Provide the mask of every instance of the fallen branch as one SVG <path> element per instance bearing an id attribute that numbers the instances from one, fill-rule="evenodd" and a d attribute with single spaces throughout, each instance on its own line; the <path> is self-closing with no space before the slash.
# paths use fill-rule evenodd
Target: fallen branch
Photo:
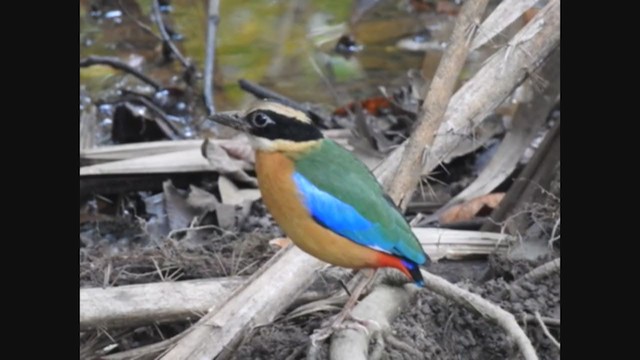
<path id="1" fill-rule="evenodd" d="M 246 280 L 242 278 L 228 278 L 223 278 L 203 280 L 196 280 L 129 285 L 116 287 L 80 289 L 80 329 L 122 327 L 138 326 L 158 322 L 166 322 L 184 320 L 190 317 L 198 318 L 212 307 L 224 301 L 232 291 Z"/>
<path id="2" fill-rule="evenodd" d="M 200 149 L 202 145 L 202 139 L 192 140 L 159 141 L 136 143 L 112 145 L 103 146 L 95 148 L 81 150 L 80 155 L 81 160 L 93 162 L 106 162 L 124 160 L 144 156 L 156 155 L 186 150 Z M 209 141 L 222 143 L 229 140 L 220 140 L 217 139 Z"/>
<path id="3" fill-rule="evenodd" d="M 207 159 L 203 157 L 199 148 L 154 155 L 137 157 L 124 160 L 81 167 L 79 176 L 100 175 L 133 174 L 168 173 L 199 172 L 208 171 L 213 171 L 214 167 Z"/>
<path id="4" fill-rule="evenodd" d="M 95 65 L 107 65 L 116 69 L 124 71 L 134 76 L 153 87 L 157 91 L 162 89 L 162 86 L 158 83 L 144 74 L 125 63 L 116 58 L 109 57 L 95 56 L 90 56 L 80 60 L 80 67 L 87 67 Z"/>
<path id="5" fill-rule="evenodd" d="M 455 260 L 460 260 L 466 257 L 506 252 L 510 244 L 515 241 L 514 237 L 504 234 L 474 231 L 454 230 L 438 228 L 412 228 L 414 233 L 419 240 L 423 248 L 434 262 L 442 259 Z"/>
<path id="6" fill-rule="evenodd" d="M 374 330 L 384 332 L 389 330 L 391 318 L 393 319 L 409 304 L 411 293 L 415 293 L 417 288 L 415 286 L 407 285 L 403 288 L 380 285 L 369 295 L 358 304 L 350 314 L 356 318 L 374 321 L 380 327 Z M 333 360 L 356 360 L 360 359 L 364 360 L 368 359 L 368 351 L 369 339 L 368 335 L 361 331 L 354 329 L 344 329 L 334 335 L 332 338 L 330 350 L 330 358 Z"/>
<path id="7" fill-rule="evenodd" d="M 553 337 L 545 324 L 539 312 L 537 311 L 536 310 L 535 315 L 535 316 L 544 333 L 557 348 L 559 349 L 561 348 L 561 344 Z"/>
<path id="8" fill-rule="evenodd" d="M 80 159 L 93 161 L 102 163 L 80 167 L 80 176 L 101 175 L 141 174 L 158 173 L 178 173 L 212 171 L 216 169 L 202 154 L 203 140 L 179 140 L 104 146 L 81 152 Z M 209 144 L 232 147 L 249 146 L 248 140 L 243 137 L 235 139 L 214 139 L 208 140 Z M 347 139 L 342 136 L 346 131 L 324 131 L 326 137 L 334 138 L 336 142 L 342 145 L 346 145 Z M 249 170 L 254 169 L 247 162 L 247 166 L 242 169 Z M 231 159 L 240 162 L 239 159 Z"/>
<path id="9" fill-rule="evenodd" d="M 481 17 L 485 10 L 488 0 L 470 0 L 465 2 L 458 16 L 450 39 L 450 43 L 445 51 L 439 64 L 421 109 L 417 126 L 408 140 L 400 162 L 396 170 L 393 184 L 388 192 L 390 196 L 404 211 L 420 178 L 420 171 L 425 149 L 430 149 L 437 131 L 440 127 L 450 98 L 466 60 L 469 50 L 469 46 Z"/>
<path id="10" fill-rule="evenodd" d="M 560 258 L 557 258 L 538 267 L 532 270 L 528 273 L 516 280 L 512 284 L 512 286 L 520 284 L 524 282 L 534 282 L 540 279 L 556 272 L 560 272 Z"/>
<path id="11" fill-rule="evenodd" d="M 213 95 L 213 84 L 215 61 L 216 35 L 217 26 L 219 22 L 219 0 L 210 0 L 208 8 L 208 20 L 207 35 L 205 68 L 204 81 L 204 93 L 205 105 L 209 116 L 215 113 L 215 107 Z"/>

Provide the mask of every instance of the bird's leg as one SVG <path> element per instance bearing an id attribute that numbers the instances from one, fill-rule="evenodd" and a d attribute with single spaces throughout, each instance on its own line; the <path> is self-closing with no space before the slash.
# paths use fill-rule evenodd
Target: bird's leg
<path id="1" fill-rule="evenodd" d="M 356 322 L 366 331 L 366 326 L 370 323 L 367 321 L 358 319 L 349 314 L 350 312 L 357 302 L 362 293 L 373 281 L 377 272 L 377 269 L 363 269 L 366 275 L 366 281 L 361 281 L 352 292 L 351 295 L 340 312 L 334 319 L 330 325 L 317 330 L 314 333 L 311 337 L 311 339 L 314 344 L 318 341 L 321 341 L 329 337 L 336 329 L 349 326 L 342 325 L 342 323 L 347 317 Z"/>

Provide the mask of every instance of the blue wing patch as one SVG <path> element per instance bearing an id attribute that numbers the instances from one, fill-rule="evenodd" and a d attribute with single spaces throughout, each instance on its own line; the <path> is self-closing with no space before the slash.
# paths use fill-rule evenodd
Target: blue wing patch
<path id="1" fill-rule="evenodd" d="M 403 244 L 399 243 L 393 239 L 386 239 L 379 224 L 373 223 L 361 215 L 355 208 L 317 187 L 298 172 L 294 172 L 293 179 L 299 192 L 302 196 L 303 202 L 313 218 L 322 226 L 344 237 L 361 245 L 380 251 L 407 258 L 418 263 L 424 263 L 425 259 L 423 255 L 417 257 L 403 248 Z"/>

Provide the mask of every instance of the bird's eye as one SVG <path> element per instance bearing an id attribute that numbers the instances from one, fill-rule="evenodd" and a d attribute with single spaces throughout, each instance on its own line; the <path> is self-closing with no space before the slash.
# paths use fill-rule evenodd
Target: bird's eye
<path id="1" fill-rule="evenodd" d="M 273 124 L 274 122 L 271 118 L 266 115 L 262 113 L 258 113 L 253 116 L 252 121 L 253 126 L 254 126 L 258 128 L 263 128 L 270 124 Z"/>

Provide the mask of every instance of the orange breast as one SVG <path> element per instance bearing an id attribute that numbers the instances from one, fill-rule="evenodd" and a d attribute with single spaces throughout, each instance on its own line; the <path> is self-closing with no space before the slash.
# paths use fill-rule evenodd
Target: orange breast
<path id="1" fill-rule="evenodd" d="M 328 263 L 347 268 L 360 268 L 389 266 L 398 268 L 407 274 L 399 259 L 358 244 L 339 235 L 317 224 L 304 206 L 298 193 L 292 177 L 294 170 L 294 164 L 286 155 L 276 152 L 268 152 L 256 151 L 256 169 L 258 180 L 264 203 L 278 224 L 292 241 L 304 251 Z"/>

